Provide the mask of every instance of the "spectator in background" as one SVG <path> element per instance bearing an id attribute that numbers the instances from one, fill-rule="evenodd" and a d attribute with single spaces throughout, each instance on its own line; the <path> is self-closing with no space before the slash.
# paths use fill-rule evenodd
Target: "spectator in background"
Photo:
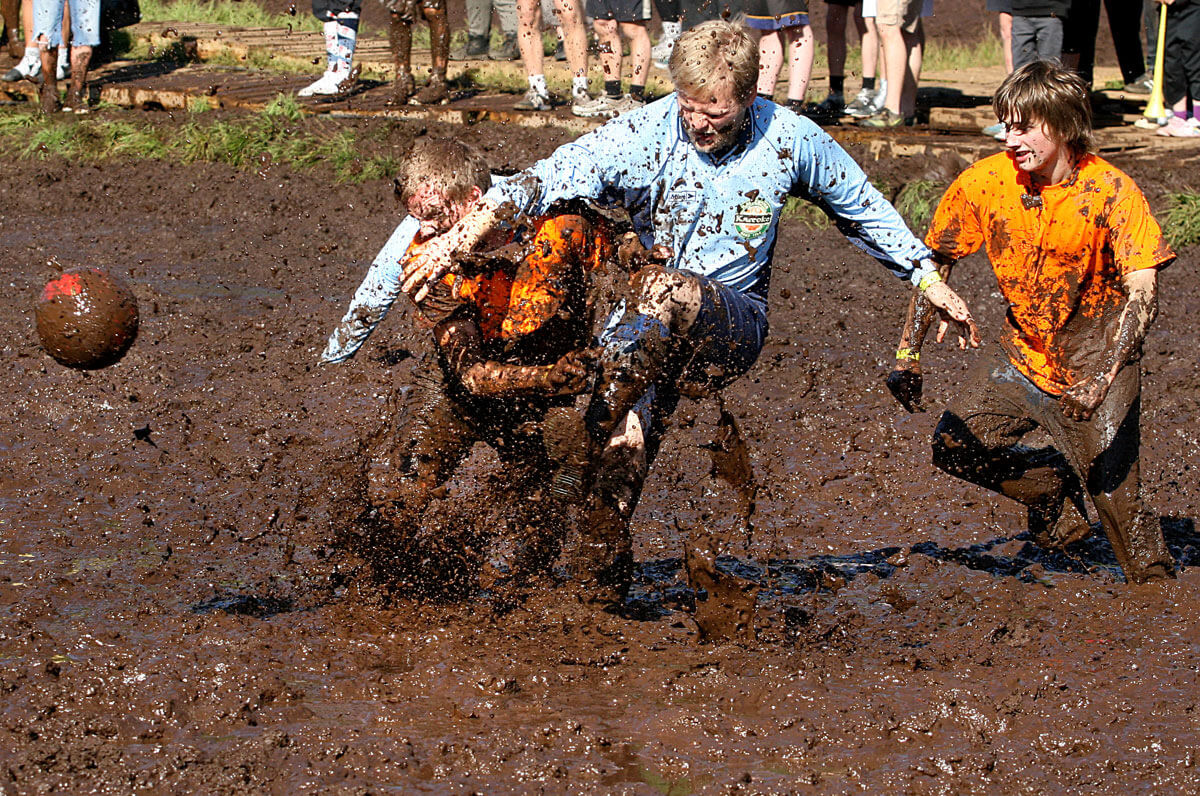
<path id="1" fill-rule="evenodd" d="M 86 79 L 93 48 L 100 44 L 100 0 L 70 0 L 69 16 L 70 42 L 70 81 L 63 110 L 86 114 L 89 107 L 86 92 Z M 60 48 L 66 48 L 63 32 L 65 5 L 57 0 L 34 0 L 34 18 L 33 35 L 39 46 L 43 81 L 39 91 L 41 108 L 45 114 L 59 109 L 57 63 Z"/>
<path id="2" fill-rule="evenodd" d="M 878 91 L 876 87 L 876 70 L 878 62 L 879 41 L 874 17 L 865 18 L 862 13 L 862 0 L 827 0 L 826 26 L 830 89 L 829 96 L 818 106 L 821 116 L 833 116 L 845 113 L 857 118 L 864 118 L 878 112 L 882 107 L 886 97 L 886 80 Z M 860 90 L 851 104 L 845 103 L 845 64 L 847 55 L 846 24 L 852 10 L 854 23 L 861 44 L 862 77 Z"/>
<path id="3" fill-rule="evenodd" d="M 25 46 L 19 62 L 0 78 L 5 82 L 14 82 L 25 79 L 37 82 L 41 75 L 41 59 L 39 50 L 33 34 L 33 0 L 21 0 L 18 24 L 17 1 L 12 0 L 11 7 L 6 3 L 4 14 L 9 36 L 9 50 L 13 57 L 18 57 L 19 52 L 16 48 L 16 30 L 19 24 L 23 29 Z M 56 77 L 59 81 L 69 78 L 70 70 L 69 48 L 65 46 L 59 48 L 57 60 Z M 62 29 L 70 32 L 70 17 L 68 5 L 64 2 Z M 70 39 L 66 38 L 64 44 L 69 45 Z"/>
<path id="4" fill-rule="evenodd" d="M 572 76 L 571 100 L 573 114 L 581 116 L 602 116 L 607 114 L 606 106 L 590 96 L 587 89 L 587 36 L 579 0 L 554 0 L 555 11 L 562 29 L 565 53 Z M 514 105 L 514 109 L 534 111 L 550 109 L 554 104 L 545 81 L 544 70 L 544 54 L 542 37 L 543 19 L 541 0 L 517 0 L 519 27 L 518 42 L 522 61 L 526 71 L 529 87 L 523 98 Z"/>
<path id="5" fill-rule="evenodd" d="M 298 91 L 297 96 L 302 97 L 335 95 L 351 86 L 354 81 L 351 75 L 353 56 L 355 50 L 362 0 L 312 0 L 313 15 L 322 22 L 327 61 L 325 72 L 314 82 Z"/>
<path id="6" fill-rule="evenodd" d="M 679 8 L 679 0 L 655 0 L 655 6 L 662 21 L 662 29 L 660 38 L 651 51 L 653 64 L 661 69 L 667 69 L 669 59 L 675 43 L 681 33 L 681 26 Z"/>
<path id="7" fill-rule="evenodd" d="M 1012 32 L 1013 70 L 1038 60 L 1060 61 L 1063 51 L 1064 21 L 1071 7 L 1071 0 L 1012 0 L 1013 15 Z"/>
<path id="8" fill-rule="evenodd" d="M 759 76 L 756 93 L 772 101 L 776 84 L 784 60 L 786 39 L 789 69 L 786 107 L 798 113 L 805 111 L 805 95 L 811 75 L 815 44 L 808 16 L 807 0 L 748 0 L 745 21 L 746 25 L 759 34 Z"/>
<path id="9" fill-rule="evenodd" d="M 516 0 L 466 0 L 467 40 L 463 46 L 451 51 L 450 60 L 458 61 L 487 58 L 498 61 L 512 61 L 518 57 L 517 35 L 518 23 Z M 489 50 L 493 7 L 498 17 L 503 37 L 499 47 Z"/>
<path id="10" fill-rule="evenodd" d="M 887 91 L 883 108 L 875 114 L 859 121 L 860 126 L 876 128 L 890 128 L 915 123 L 917 89 L 923 60 L 924 32 L 921 18 L 927 9 L 923 0 L 878 0 L 875 4 L 875 22 L 881 42 Z M 869 14 L 864 1 L 864 18 Z"/>
<path id="11" fill-rule="evenodd" d="M 987 0 L 987 10 L 998 12 L 998 26 L 1006 74 L 1010 74 L 1013 70 L 1012 25 L 1013 20 L 1012 7 L 1012 0 Z M 982 133 L 1003 141 L 1005 137 L 1005 125 L 1000 121 L 983 128 Z"/>
<path id="12" fill-rule="evenodd" d="M 588 0 L 587 15 L 595 20 L 593 25 L 599 45 L 601 65 L 603 69 L 605 93 L 595 100 L 599 109 L 592 115 L 610 117 L 645 105 L 645 86 L 651 58 L 651 45 L 646 22 L 651 18 L 651 0 Z M 623 56 L 622 35 L 630 42 L 631 82 L 630 93 L 624 94 L 622 88 L 622 70 Z"/>
<path id="13" fill-rule="evenodd" d="M 447 73 L 449 57 L 449 29 L 446 10 L 446 0 L 380 0 L 389 11 L 389 43 L 396 71 L 392 103 L 403 104 L 411 100 L 417 104 L 440 104 L 448 101 Z M 428 23 L 430 31 L 431 73 L 428 83 L 418 91 L 411 70 L 412 27 L 417 21 L 422 16 Z"/>
<path id="14" fill-rule="evenodd" d="M 1135 0 L 1103 0 L 1114 46 L 1127 92 L 1139 94 L 1150 94 L 1151 80 L 1145 68 L 1140 36 L 1140 22 L 1141 10 Z M 1066 22 L 1062 50 L 1064 64 L 1078 72 L 1090 87 L 1093 82 L 1096 37 L 1098 31 L 1101 0 L 1072 0 Z"/>
<path id="15" fill-rule="evenodd" d="M 1164 100 L 1173 111 L 1168 123 L 1157 131 L 1159 135 L 1200 139 L 1200 2 L 1196 0 L 1157 0 L 1167 6 L 1163 88 Z M 1190 100 L 1191 113 L 1187 112 Z"/>

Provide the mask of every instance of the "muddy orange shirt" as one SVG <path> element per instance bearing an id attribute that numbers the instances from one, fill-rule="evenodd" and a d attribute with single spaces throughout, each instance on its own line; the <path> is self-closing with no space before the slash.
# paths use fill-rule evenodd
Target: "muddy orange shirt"
<path id="1" fill-rule="evenodd" d="M 534 236 L 521 249 L 522 258 L 513 272 L 503 269 L 470 278 L 447 273 L 442 281 L 457 293 L 457 301 L 474 305 L 478 311 L 480 332 L 484 340 L 510 340 L 530 334 L 559 312 L 571 292 L 581 287 L 581 272 L 574 266 L 581 265 L 584 272 L 599 268 L 604 261 L 612 257 L 612 245 L 603 228 L 583 223 L 579 216 L 563 215 L 541 219 L 533 222 Z M 413 243 L 406 254 L 414 257 L 423 244 Z"/>
<path id="2" fill-rule="evenodd" d="M 1041 189 L 1040 202 L 1030 201 L 1029 176 L 1019 170 L 1006 152 L 976 162 L 956 179 L 940 202 L 925 241 L 936 252 L 953 259 L 963 258 L 985 245 L 1002 293 L 1009 305 L 1003 344 L 1013 363 L 1041 389 L 1058 396 L 1078 380 L 1097 373 L 1114 338 L 1126 298 L 1121 279 L 1133 271 L 1164 266 L 1176 257 L 1167 245 L 1142 193 L 1128 176 L 1098 157 L 1088 154 L 1065 182 Z"/>

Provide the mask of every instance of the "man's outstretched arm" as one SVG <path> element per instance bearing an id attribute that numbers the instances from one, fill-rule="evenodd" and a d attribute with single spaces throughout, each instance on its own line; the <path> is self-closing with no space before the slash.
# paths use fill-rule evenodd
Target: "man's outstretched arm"
<path id="1" fill-rule="evenodd" d="M 1150 326 L 1156 318 L 1158 311 L 1157 284 L 1157 271 L 1154 267 L 1130 272 L 1122 281 L 1128 298 L 1119 320 L 1116 334 L 1103 355 L 1100 372 L 1081 379 L 1067 389 L 1059 402 L 1064 415 L 1075 420 L 1088 420 L 1102 403 L 1113 381 L 1122 368 L 1140 349 Z"/>

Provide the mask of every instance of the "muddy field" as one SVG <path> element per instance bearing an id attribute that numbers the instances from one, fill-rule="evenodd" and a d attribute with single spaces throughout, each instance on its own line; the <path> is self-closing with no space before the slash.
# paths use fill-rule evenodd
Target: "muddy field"
<path id="1" fill-rule="evenodd" d="M 683 405 L 634 521 L 639 578 L 624 616 L 578 605 L 568 584 L 549 585 L 506 614 L 480 594 L 447 603 L 379 599 L 372 590 L 342 585 L 350 566 L 330 540 L 329 520 L 344 492 L 344 465 L 381 422 L 400 423 L 418 398 L 429 349 L 399 309 L 351 363 L 318 368 L 315 359 L 372 257 L 398 219 L 389 183 L 338 187 L 322 175 L 140 162 L 87 166 L 5 160 L 0 183 L 0 255 L 7 287 L 0 387 L 11 394 L 0 422 L 0 793 L 79 792 L 334 793 L 1074 793 L 1189 792 L 1200 786 L 1199 612 L 1196 457 L 1200 291 L 1192 248 L 1163 276 L 1162 313 L 1146 344 L 1143 473 L 1147 495 L 1182 566 L 1176 582 L 1126 587 L 1098 536 L 1064 556 L 1040 554 L 1023 533 L 1023 512 L 932 470 L 927 443 L 939 403 L 959 388 L 975 355 L 943 349 L 927 354 L 931 414 L 906 416 L 883 388 L 908 291 L 828 229 L 785 226 L 772 285 L 772 336 L 758 365 L 727 392 L 762 484 L 752 537 L 737 530 L 721 566 L 760 585 L 753 643 L 700 644 L 681 562 L 684 535 L 733 525 L 737 496 L 711 476 L 704 451 L 717 416 L 713 402 Z M 130 281 L 141 307 L 140 337 L 120 363 L 92 374 L 64 369 L 38 348 L 33 309 L 40 287 L 62 267 L 105 265 Z M 502 167 L 520 167 L 563 137 L 479 126 L 464 132 Z M 1118 161 L 1143 183 L 1156 209 L 1195 166 L 1164 158 Z M 996 330 L 1001 310 L 984 260 L 962 270 L 966 293 L 987 328 Z M 481 447 L 451 486 L 452 501 L 483 500 L 496 460 Z M 917 158 L 864 164 L 891 185 L 947 166 Z M 400 123 L 379 132 L 379 146 L 404 147 L 417 128 Z"/>

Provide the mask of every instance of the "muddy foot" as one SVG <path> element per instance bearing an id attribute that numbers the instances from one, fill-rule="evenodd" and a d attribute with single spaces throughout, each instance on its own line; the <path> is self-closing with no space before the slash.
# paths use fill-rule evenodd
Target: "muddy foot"
<path id="1" fill-rule="evenodd" d="M 449 94 L 445 82 L 441 79 L 435 76 L 429 83 L 420 90 L 416 92 L 412 99 L 414 103 L 422 105 L 443 104 L 449 101 Z"/>
<path id="2" fill-rule="evenodd" d="M 398 105 L 406 105 L 415 92 L 415 79 L 411 73 L 405 73 L 398 76 L 393 86 L 392 98 L 389 104 Z"/>

